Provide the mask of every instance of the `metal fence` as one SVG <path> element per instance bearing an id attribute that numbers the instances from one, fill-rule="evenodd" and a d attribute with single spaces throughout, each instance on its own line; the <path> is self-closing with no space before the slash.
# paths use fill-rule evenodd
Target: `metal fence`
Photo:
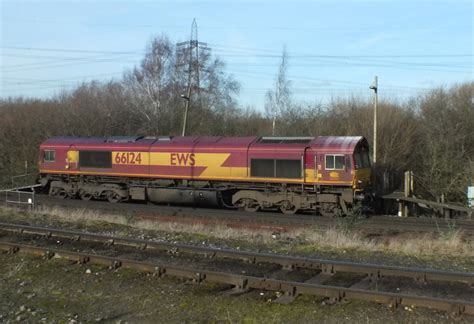
<path id="1" fill-rule="evenodd" d="M 28 186 L 29 184 L 37 182 L 36 181 L 37 174 L 35 173 L 25 173 L 25 174 L 13 176 L 11 178 L 11 188 L 22 187 Z"/>
<path id="2" fill-rule="evenodd" d="M 29 191 L 11 190 L 6 190 L 1 193 L 4 195 L 4 200 L 5 206 L 13 205 L 20 206 L 25 206 L 29 208 L 29 209 L 33 209 L 35 205 L 35 193 L 34 191 L 28 192 Z"/>

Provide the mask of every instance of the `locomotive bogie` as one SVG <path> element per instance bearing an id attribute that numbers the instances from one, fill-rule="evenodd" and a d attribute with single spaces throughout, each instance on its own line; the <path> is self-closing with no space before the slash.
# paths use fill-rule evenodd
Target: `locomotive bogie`
<path id="1" fill-rule="evenodd" d="M 93 184 L 71 181 L 67 182 L 63 181 L 51 181 L 49 188 L 49 194 L 53 196 L 58 196 L 62 198 L 70 197 L 71 198 L 79 198 L 83 200 L 97 199 L 102 200 L 108 200 L 111 202 L 127 201 L 129 197 L 128 190 L 123 186 L 116 184 L 109 183 L 97 184 Z"/>

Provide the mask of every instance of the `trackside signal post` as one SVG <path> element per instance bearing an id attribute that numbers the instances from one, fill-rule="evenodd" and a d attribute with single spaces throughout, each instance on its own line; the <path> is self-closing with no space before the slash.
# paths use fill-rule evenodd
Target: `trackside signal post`
<path id="1" fill-rule="evenodd" d="M 377 115 L 378 95 L 378 77 L 376 76 L 375 75 L 374 82 L 369 88 L 373 90 L 374 90 L 374 117 L 373 136 L 373 163 L 376 164 L 377 150 Z"/>

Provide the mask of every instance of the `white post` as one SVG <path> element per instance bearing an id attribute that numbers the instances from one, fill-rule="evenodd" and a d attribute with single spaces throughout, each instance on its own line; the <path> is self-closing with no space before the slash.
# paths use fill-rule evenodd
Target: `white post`
<path id="1" fill-rule="evenodd" d="M 375 76 L 373 85 L 369 88 L 373 90 L 374 90 L 374 116 L 373 137 L 373 163 L 376 164 L 377 154 L 377 115 L 378 95 L 378 78 L 379 77 Z"/>

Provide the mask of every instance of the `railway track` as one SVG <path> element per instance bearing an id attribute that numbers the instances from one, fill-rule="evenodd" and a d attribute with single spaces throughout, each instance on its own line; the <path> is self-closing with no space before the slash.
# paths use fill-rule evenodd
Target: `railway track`
<path id="1" fill-rule="evenodd" d="M 252 213 L 234 210 L 185 207 L 181 206 L 150 205 L 133 203 L 119 204 L 113 204 L 99 201 L 63 200 L 43 195 L 38 195 L 37 202 L 38 206 L 59 206 L 65 208 L 85 208 L 113 213 L 129 214 L 134 217 L 151 220 L 155 219 L 164 221 L 201 223 L 218 223 L 237 227 L 242 226 L 273 229 L 283 231 L 293 228 L 306 228 L 310 227 L 323 229 L 341 225 L 373 233 L 400 232 L 445 232 L 459 229 L 463 231 L 466 236 L 474 237 L 474 220 L 456 220 L 440 218 L 404 218 L 389 216 L 374 216 L 353 220 L 342 218 L 326 218 L 319 216 L 305 214 L 295 215 L 284 215 L 279 213 L 265 212 Z"/>
<path id="2" fill-rule="evenodd" d="M 296 257 L 231 250 L 108 236 L 58 229 L 12 224 L 0 223 L 0 250 L 11 253 L 27 253 L 49 258 L 64 258 L 81 264 L 89 263 L 107 266 L 114 269 L 123 267 L 163 276 L 179 277 L 197 282 L 211 282 L 233 286 L 230 294 L 240 294 L 252 289 L 257 289 L 284 292 L 275 302 L 289 302 L 299 295 L 314 295 L 326 297 L 335 302 L 347 299 L 357 299 L 387 304 L 391 306 L 425 307 L 457 314 L 467 314 L 474 315 L 474 298 L 472 291 L 474 284 L 474 273 L 441 271 L 415 268 L 397 267 Z M 410 294 L 403 290 L 397 291 L 382 291 L 377 289 L 393 286 L 394 282 L 398 286 L 408 285 Z M 139 251 L 140 260 L 129 258 L 130 250 Z M 56 248 L 60 241 L 63 249 Z M 91 244 L 101 245 L 90 248 Z M 232 264 L 226 266 L 226 261 Z M 167 257 L 160 256 L 164 253 Z M 102 249 L 106 250 L 98 253 Z"/>

